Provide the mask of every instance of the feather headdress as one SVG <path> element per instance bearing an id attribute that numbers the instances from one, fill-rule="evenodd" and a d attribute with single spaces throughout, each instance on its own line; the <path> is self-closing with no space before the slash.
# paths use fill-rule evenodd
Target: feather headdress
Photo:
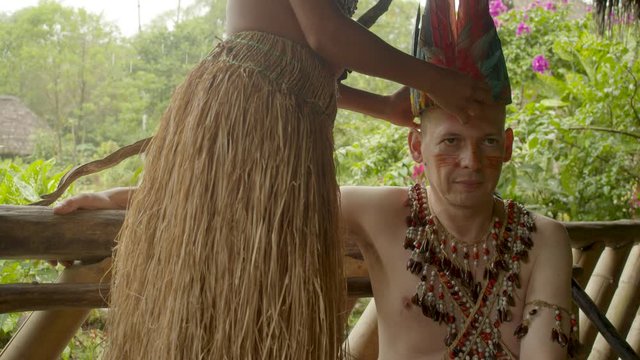
<path id="1" fill-rule="evenodd" d="M 511 103 L 511 92 L 505 60 L 495 26 L 489 12 L 489 0 L 460 0 L 456 17 L 455 0 L 426 0 L 425 11 L 421 16 L 419 7 L 414 35 L 413 56 L 440 66 L 457 70 L 478 79 L 484 79 L 491 87 L 494 100 L 506 104 Z M 411 98 L 414 115 L 419 116 L 424 109 L 434 105 L 428 94 L 412 89 Z"/>

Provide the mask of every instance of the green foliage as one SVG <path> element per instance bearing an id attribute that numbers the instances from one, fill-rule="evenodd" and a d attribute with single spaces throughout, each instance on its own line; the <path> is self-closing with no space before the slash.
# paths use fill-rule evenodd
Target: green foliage
<path id="1" fill-rule="evenodd" d="M 191 68 L 207 54 L 222 35 L 224 22 L 215 19 L 225 15 L 219 11 L 224 2 L 220 0 L 198 1 L 191 7 L 183 10 L 179 24 L 175 24 L 173 13 L 160 17 L 152 26 L 130 39 L 121 38 L 117 29 L 98 15 L 88 13 L 84 10 L 71 8 L 54 1 L 46 0 L 36 6 L 23 9 L 9 16 L 0 16 L 0 89 L 0 93 L 18 96 L 40 117 L 45 120 L 54 136 L 48 133 L 39 137 L 35 158 L 56 157 L 60 162 L 77 164 L 92 159 L 92 149 L 98 148 L 103 142 L 114 142 L 122 146 L 151 135 L 165 108 L 172 92 Z M 210 13 L 215 8 L 216 14 Z"/>
<path id="2" fill-rule="evenodd" d="M 638 154 L 640 150 L 640 127 L 638 85 L 639 71 L 637 35 L 628 37 L 625 41 L 597 37 L 590 31 L 592 24 L 585 20 L 567 21 L 567 9 L 560 7 L 556 12 L 536 8 L 527 12 L 511 11 L 501 16 L 504 25 L 500 29 L 514 86 L 515 104 L 509 108 L 508 123 L 514 128 L 517 138 L 514 147 L 514 160 L 504 171 L 501 187 L 507 197 L 515 198 L 551 216 L 564 220 L 601 220 L 627 218 L 632 215 L 632 195 L 640 179 Z M 542 53 L 550 62 L 550 72 L 538 75 L 531 70 L 531 58 Z M 530 33 L 517 36 L 516 29 L 519 22 L 524 22 L 532 28 Z"/>
<path id="3" fill-rule="evenodd" d="M 410 183 L 413 163 L 408 156 L 407 143 L 407 130 L 390 125 L 386 122 L 374 119 L 361 114 L 339 110 L 334 131 L 336 147 L 335 157 L 339 183 L 343 185 L 406 185 Z M 383 39 L 397 48 L 409 53 L 417 5 L 414 1 L 395 0 L 391 4 L 388 12 L 381 17 L 371 30 Z M 344 84 L 376 93 L 389 95 L 398 90 L 400 85 L 384 80 L 352 72 Z M 358 4 L 358 10 L 355 19 L 376 3 L 371 0 L 361 0 Z M 397 19 L 407 19 L 403 22 L 398 22 Z"/>
<path id="4" fill-rule="evenodd" d="M 53 192 L 64 172 L 53 172 L 54 160 L 47 161 L 39 160 L 29 164 L 24 164 L 20 161 L 14 161 L 5 160 L 0 163 L 0 204 L 24 205 L 40 199 L 40 195 Z M 58 271 L 43 261 L 24 261 L 0 260 L 0 283 L 19 283 L 42 282 L 52 282 L 58 275 Z M 4 345 L 16 329 L 21 314 L 0 314 L 0 345 Z"/>
<path id="5" fill-rule="evenodd" d="M 52 192 L 56 187 L 65 172 L 52 173 L 55 162 L 54 160 L 37 160 L 30 164 L 22 164 L 21 160 L 14 161 L 4 160 L 0 165 L 0 204 L 8 204 L 23 205 L 40 200 L 40 196 Z"/>

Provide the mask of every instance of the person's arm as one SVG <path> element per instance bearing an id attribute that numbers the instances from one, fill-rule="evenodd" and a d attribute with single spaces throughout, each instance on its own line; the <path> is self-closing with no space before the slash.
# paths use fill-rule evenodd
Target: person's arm
<path id="1" fill-rule="evenodd" d="M 134 187 L 121 187 L 106 190 L 101 192 L 80 194 L 67 199 L 56 205 L 53 209 L 54 214 L 61 215 L 68 214 L 80 209 L 92 210 L 103 209 L 126 209 L 128 205 L 129 200 L 136 188 Z"/>
<path id="2" fill-rule="evenodd" d="M 404 87 L 393 94 L 386 96 L 372 93 L 340 84 L 338 94 L 338 107 L 349 110 L 361 113 L 380 119 L 388 121 L 393 124 L 400 126 L 411 127 L 415 127 L 418 125 L 413 122 L 414 117 L 412 113 L 408 87 Z"/>
<path id="3" fill-rule="evenodd" d="M 371 32 L 354 21 L 341 14 L 333 0 L 289 0 L 308 43 L 314 50 L 331 63 L 369 75 L 387 79 L 427 92 L 433 100 L 446 110 L 450 111 L 464 121 L 479 108 L 478 103 L 491 103 L 490 89 L 484 82 L 475 80 L 454 71 L 445 69 L 416 58 L 392 47 Z"/>
<path id="4" fill-rule="evenodd" d="M 134 187 L 122 187 L 105 190 L 101 192 L 91 193 L 85 193 L 73 196 L 55 205 L 52 212 L 57 215 L 64 215 L 72 213 L 78 210 L 119 209 L 126 209 L 128 205 L 129 200 L 136 188 Z M 59 261 L 66 267 L 71 266 L 74 261 Z M 48 261 L 53 267 L 58 264 L 58 260 L 50 260 Z"/>
<path id="5" fill-rule="evenodd" d="M 531 276 L 527 290 L 523 318 L 528 328 L 528 332 L 522 337 L 520 349 L 520 360 L 535 359 L 567 359 L 568 345 L 563 347 L 557 342 L 552 341 L 552 330 L 560 324 L 561 332 L 569 338 L 570 332 L 571 289 L 572 263 L 572 258 L 569 237 L 563 225 L 550 219 L 540 217 L 540 221 L 536 221 L 537 231 L 536 240 L 534 244 L 535 257 Z"/>

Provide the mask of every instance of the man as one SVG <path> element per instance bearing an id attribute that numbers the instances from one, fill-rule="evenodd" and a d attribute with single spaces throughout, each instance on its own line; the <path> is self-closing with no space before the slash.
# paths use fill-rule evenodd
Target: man
<path id="1" fill-rule="evenodd" d="M 421 130 L 413 130 L 409 135 L 409 147 L 414 161 L 424 164 L 429 187 L 398 188 L 388 187 L 342 187 L 341 192 L 342 216 L 349 235 L 360 247 L 366 262 L 374 293 L 379 341 L 378 359 L 436 359 L 449 358 L 450 352 L 461 350 L 453 357 L 482 356 L 472 348 L 490 348 L 485 358 L 566 359 L 571 319 L 565 309 L 570 308 L 571 255 L 568 235 L 561 224 L 543 216 L 532 214 L 531 247 L 518 251 L 504 249 L 510 264 L 495 271 L 493 288 L 500 290 L 488 294 L 485 290 L 490 279 L 484 279 L 484 269 L 490 269 L 498 250 L 493 244 L 493 234 L 502 235 L 498 240 L 503 240 L 511 206 L 494 195 L 502 165 L 510 159 L 513 140 L 512 129 L 504 130 L 505 110 L 504 105 L 486 106 L 469 124 L 462 124 L 450 114 L 440 109 L 431 109 L 422 114 Z M 458 286 L 461 297 L 468 297 L 471 313 L 476 307 L 470 287 L 462 285 L 464 276 L 453 276 L 453 265 L 424 263 L 423 269 L 415 269 L 416 242 L 424 249 L 429 243 L 441 247 L 441 259 L 467 267 L 472 274 L 472 283 L 480 282 L 486 303 L 493 303 L 480 311 L 476 320 L 490 322 L 491 336 L 481 334 L 487 329 L 481 324 L 469 327 L 455 300 L 455 288 L 447 289 L 445 285 L 449 281 Z M 417 202 L 411 197 L 422 191 L 426 197 L 425 202 L 440 236 L 407 236 L 407 218 L 415 218 L 408 203 Z M 468 337 L 486 338 L 465 351 L 460 338 L 465 327 L 479 332 Z M 437 316 L 428 305 L 429 287 L 436 303 L 444 307 Z M 358 324 L 352 335 L 356 337 L 370 335 L 371 329 L 361 329 Z M 375 312 L 368 308 L 361 321 L 375 322 Z M 511 210 L 525 222 L 524 210 L 513 204 Z M 520 243 L 512 236 L 504 242 L 512 247 Z M 515 271 L 519 281 L 508 282 L 506 278 Z M 519 325 L 527 318 L 528 333 L 524 335 L 524 327 Z M 413 231 L 428 228 L 413 223 Z M 456 317 L 455 322 L 448 325 L 449 315 Z M 422 292 L 421 300 L 416 300 L 416 292 Z M 427 276 L 421 290 L 421 276 Z M 519 251 L 522 258 L 513 262 Z M 504 298 L 507 302 L 506 306 L 499 307 Z M 482 294 L 477 296 L 479 304 L 483 298 Z"/>

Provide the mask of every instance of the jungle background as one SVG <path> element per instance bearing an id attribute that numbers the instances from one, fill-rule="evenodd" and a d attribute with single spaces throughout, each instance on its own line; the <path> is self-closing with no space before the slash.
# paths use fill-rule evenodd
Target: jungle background
<path id="1" fill-rule="evenodd" d="M 638 91 L 640 72 L 640 32 L 627 17 L 613 14 L 606 36 L 598 36 L 589 5 L 576 1 L 529 1 L 525 7 L 491 0 L 491 11 L 499 30 L 511 80 L 514 102 L 508 108 L 507 124 L 515 130 L 514 159 L 505 166 L 499 187 L 502 196 L 516 199 L 538 212 L 563 221 L 606 220 L 637 218 L 640 213 L 640 98 Z M 101 158 L 118 148 L 152 135 L 175 87 L 183 80 L 188 71 L 224 37 L 224 0 L 198 0 L 191 6 L 161 15 L 134 36 L 123 37 L 116 26 L 96 14 L 50 1 L 9 14 L 0 13 L 0 95 L 16 96 L 38 116 L 44 126 L 32 135 L 33 148 L 29 155 L 15 156 L 0 149 L 0 204 L 28 204 L 54 189 L 62 175 L 74 165 Z M 407 185 L 424 178 L 423 169 L 411 162 L 406 145 L 407 130 L 351 112 L 339 111 L 335 127 L 335 157 L 340 185 Z M 417 4 L 415 0 L 394 0 L 388 12 L 371 28 L 380 38 L 409 53 Z M 95 310 L 63 354 L 63 359 L 94 359 L 101 354 L 106 335 L 104 331 L 105 310 Z M 142 170 L 142 160 L 134 157 L 111 169 L 78 181 L 64 196 L 136 183 Z M 0 261 L 0 283 L 54 281 L 61 269 L 40 261 Z M 388 95 L 400 88 L 397 84 L 352 73 L 345 84 Z M 0 316 L 0 347 L 4 346 L 26 314 L 4 314 Z M 360 0 L 357 16 L 374 4 L 374 0 Z M 362 302 L 350 320 L 353 324 L 362 308 Z"/>

